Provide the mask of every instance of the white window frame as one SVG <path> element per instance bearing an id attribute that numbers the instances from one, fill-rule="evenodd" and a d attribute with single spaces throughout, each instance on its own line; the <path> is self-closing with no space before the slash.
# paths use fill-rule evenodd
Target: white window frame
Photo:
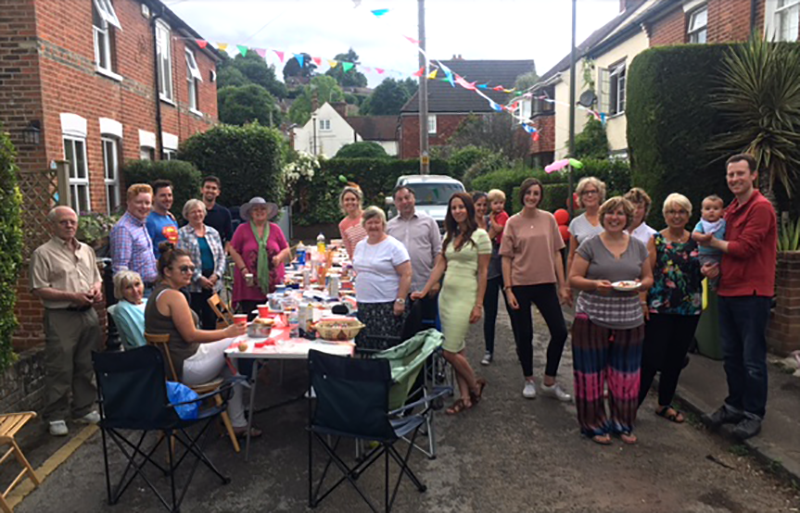
<path id="1" fill-rule="evenodd" d="M 172 76 L 172 58 L 171 29 L 167 24 L 160 20 L 156 21 L 156 34 L 159 83 L 159 99 L 172 103 L 174 102 L 174 92 Z"/>
<path id="2" fill-rule="evenodd" d="M 86 138 L 63 134 L 64 156 L 65 160 L 69 160 L 69 182 L 71 206 L 79 215 L 86 212 L 91 212 L 91 201 L 90 192 L 89 173 L 86 150 Z M 85 190 L 85 205 L 79 204 L 81 190 Z M 71 146 L 71 152 L 73 156 L 79 156 L 83 158 L 68 159 L 68 146 Z M 79 144 L 80 146 L 80 156 L 79 153 Z"/>
<path id="3" fill-rule="evenodd" d="M 101 138 L 104 173 L 104 180 L 106 196 L 106 205 L 107 213 L 110 215 L 119 209 L 120 203 L 119 160 L 119 139 L 112 136 L 103 135 Z"/>
<path id="4" fill-rule="evenodd" d="M 625 113 L 626 93 L 626 61 L 622 60 L 604 69 L 600 69 L 599 85 L 600 91 L 600 102 L 599 106 L 600 112 L 613 116 L 619 115 Z"/>
<path id="5" fill-rule="evenodd" d="M 707 5 L 703 5 L 703 6 L 694 10 L 689 13 L 689 18 L 687 24 L 687 41 L 691 44 L 703 44 L 707 43 L 708 29 L 708 9 Z M 705 14 L 705 22 L 701 25 L 696 25 L 698 18 L 701 14 Z"/>
<path id="6" fill-rule="evenodd" d="M 140 146 L 140 160 L 147 160 L 151 161 L 154 160 L 155 154 L 155 148 L 150 146 Z"/>
<path id="7" fill-rule="evenodd" d="M 329 119 L 320 119 L 319 122 L 319 129 L 321 132 L 326 131 L 330 131 L 331 129 L 331 120 Z"/>
<path id="8" fill-rule="evenodd" d="M 177 156 L 177 151 L 173 149 L 164 148 L 162 152 L 162 160 L 168 161 L 171 160 L 176 160 Z"/>
<path id="9" fill-rule="evenodd" d="M 776 0 L 775 4 L 774 19 L 774 41 L 793 42 L 798 41 L 798 35 L 800 31 L 800 0 Z"/>
<path id="10" fill-rule="evenodd" d="M 185 51 L 186 62 L 187 66 L 187 79 L 189 102 L 190 111 L 200 114 L 199 105 L 199 86 L 202 81 L 202 76 L 197 63 L 194 53 L 187 48 Z"/>
<path id="11" fill-rule="evenodd" d="M 92 25 L 94 49 L 95 67 L 97 72 L 110 78 L 121 81 L 122 77 L 115 72 L 115 67 L 113 51 L 113 43 L 114 33 L 111 27 L 121 28 L 109 0 L 94 0 L 93 4 L 93 20 Z M 110 10 L 110 14 L 100 6 L 107 5 Z M 95 23 L 95 17 L 99 18 L 99 23 Z"/>
<path id="12" fill-rule="evenodd" d="M 429 114 L 428 117 L 428 134 L 436 134 L 437 132 L 437 116 L 434 114 Z"/>
<path id="13" fill-rule="evenodd" d="M 113 26 L 121 30 L 122 28 L 118 18 L 113 7 L 111 0 L 93 0 L 93 3 L 99 14 L 106 24 Z"/>

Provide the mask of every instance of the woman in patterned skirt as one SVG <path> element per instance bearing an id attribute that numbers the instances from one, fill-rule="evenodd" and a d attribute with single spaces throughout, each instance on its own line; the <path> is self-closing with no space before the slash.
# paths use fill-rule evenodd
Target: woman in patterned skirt
<path id="1" fill-rule="evenodd" d="M 438 259 L 429 279 L 423 290 L 412 294 L 412 299 L 424 298 L 444 274 L 444 282 L 439 297 L 439 311 L 445 339 L 443 345 L 444 357 L 454 368 L 461 396 L 446 412 L 450 414 L 457 414 L 471 407 L 480 400 L 487 381 L 476 377 L 465 354 L 465 340 L 470 324 L 476 323 L 482 317 L 484 295 L 486 290 L 488 267 L 491 256 L 491 243 L 487 233 L 478 227 L 475 218 L 475 209 L 470 195 L 466 193 L 455 193 L 450 199 L 445 221 L 446 234 L 442 248 L 442 258 Z"/>
<path id="2" fill-rule="evenodd" d="M 599 220 L 604 231 L 598 235 L 584 240 L 577 249 L 574 261 L 569 273 L 571 286 L 581 291 L 577 299 L 572 334 L 575 391 L 578 420 L 583 434 L 599 444 L 606 445 L 611 444 L 610 433 L 618 434 L 625 443 L 632 444 L 637 441 L 633 431 L 638 403 L 642 348 L 644 336 L 644 318 L 638 292 L 649 289 L 653 283 L 652 269 L 648 261 L 648 251 L 643 243 L 626 232 L 633 220 L 634 207 L 628 200 L 615 196 L 604 203 L 599 210 Z M 608 379 L 610 420 L 607 415 L 603 392 L 606 379 Z M 631 287 L 620 287 L 619 281 L 632 282 Z M 629 288 L 623 292 L 618 288 Z"/>
<path id="3" fill-rule="evenodd" d="M 382 350 L 390 346 L 389 338 L 399 337 L 403 330 L 406 308 L 406 301 L 411 284 L 412 269 L 408 252 L 402 243 L 385 232 L 386 218 L 382 209 L 373 206 L 366 209 L 363 215 L 363 225 L 368 237 L 357 244 L 354 252 L 353 267 L 356 273 L 355 288 L 358 311 L 357 318 L 366 325 L 356 338 L 356 347 L 363 349 Z"/>

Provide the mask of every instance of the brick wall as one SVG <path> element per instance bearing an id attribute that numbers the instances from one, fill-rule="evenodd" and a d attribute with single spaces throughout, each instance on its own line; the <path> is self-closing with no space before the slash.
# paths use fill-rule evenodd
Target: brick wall
<path id="1" fill-rule="evenodd" d="M 539 131 L 540 137 L 538 141 L 531 141 L 531 155 L 542 153 L 549 153 L 555 151 L 555 120 L 556 116 L 554 115 L 541 115 L 534 118 L 532 124 Z"/>
<path id="2" fill-rule="evenodd" d="M 405 114 L 401 115 L 400 140 L 400 145 L 399 154 L 401 159 L 411 159 L 419 157 L 419 118 L 417 114 Z M 464 114 L 437 114 L 437 133 L 429 135 L 429 146 L 432 147 L 446 144 L 447 140 L 452 136 L 460 125 L 469 116 Z"/>
<path id="3" fill-rule="evenodd" d="M 767 331 L 768 345 L 771 351 L 778 354 L 785 355 L 795 350 L 800 350 L 800 253 L 796 252 L 792 253 L 784 252 L 778 255 L 776 283 L 776 290 L 777 304 Z"/>
<path id="4" fill-rule="evenodd" d="M 751 19 L 750 0 L 709 0 L 707 4 L 708 8 L 707 37 L 708 43 L 717 43 L 746 41 L 750 34 Z M 683 44 L 687 42 L 687 36 L 686 32 L 688 17 L 678 2 L 677 7 L 665 16 L 649 25 L 650 47 Z M 764 16 L 765 5 L 764 0 L 760 0 L 757 5 L 755 20 L 755 26 L 759 34 L 763 32 Z"/>
<path id="5" fill-rule="evenodd" d="M 19 360 L 4 372 L 0 374 L 0 412 L 6 412 L 40 410 L 44 405 L 44 347 L 39 347 L 21 353 Z"/>

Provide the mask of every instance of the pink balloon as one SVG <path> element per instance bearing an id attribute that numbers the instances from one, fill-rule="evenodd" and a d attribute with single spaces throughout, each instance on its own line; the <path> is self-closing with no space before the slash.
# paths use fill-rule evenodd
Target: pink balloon
<path id="1" fill-rule="evenodd" d="M 569 159 L 560 159 L 562 160 L 555 161 L 549 165 L 544 168 L 547 173 L 551 173 L 562 170 L 564 168 L 569 165 Z"/>

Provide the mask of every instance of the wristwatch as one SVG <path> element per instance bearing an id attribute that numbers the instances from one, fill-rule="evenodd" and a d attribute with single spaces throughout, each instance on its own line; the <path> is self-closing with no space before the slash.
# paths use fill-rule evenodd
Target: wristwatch
<path id="1" fill-rule="evenodd" d="M 395 298 L 395 303 L 397 303 L 403 305 L 406 303 L 406 300 L 402 298 L 397 298 L 396 300 Z"/>

